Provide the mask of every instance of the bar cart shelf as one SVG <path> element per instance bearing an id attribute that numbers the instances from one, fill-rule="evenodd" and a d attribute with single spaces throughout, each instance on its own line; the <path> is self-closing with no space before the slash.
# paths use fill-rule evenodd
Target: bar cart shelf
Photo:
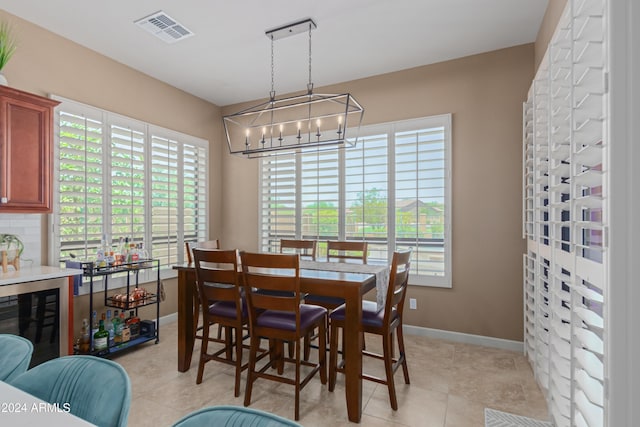
<path id="1" fill-rule="evenodd" d="M 125 311 L 135 310 L 136 317 L 138 314 L 138 309 L 146 306 L 155 305 L 156 309 L 155 318 L 155 325 L 144 336 L 140 330 L 140 335 L 125 342 L 110 345 L 107 350 L 98 352 L 92 350 L 91 355 L 106 357 L 123 350 L 132 348 L 140 344 L 154 340 L 157 345 L 159 341 L 160 291 L 160 261 L 156 259 L 144 259 L 111 266 L 99 266 L 89 261 L 80 263 L 83 272 L 83 276 L 89 279 L 90 290 L 89 297 L 89 314 L 93 314 L 94 300 L 94 282 L 101 279 L 104 286 L 104 306 Z M 155 272 L 155 293 L 139 287 L 140 272 L 150 270 Z M 109 280 L 114 273 L 126 277 L 126 285 L 123 286 L 120 281 L 113 289 L 109 290 Z M 115 289 L 123 289 L 123 293 L 115 294 Z M 93 336 L 90 336 L 90 348 L 93 348 Z"/>

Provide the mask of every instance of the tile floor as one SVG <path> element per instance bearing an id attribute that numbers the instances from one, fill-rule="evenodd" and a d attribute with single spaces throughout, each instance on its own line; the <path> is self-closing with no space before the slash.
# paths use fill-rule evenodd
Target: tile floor
<path id="1" fill-rule="evenodd" d="M 411 335 L 405 335 L 411 385 L 404 385 L 401 369 L 395 375 L 399 406 L 398 412 L 391 410 L 386 386 L 367 381 L 363 381 L 363 413 L 361 426 L 393 426 L 484 427 L 484 407 L 548 421 L 546 403 L 533 377 L 532 371 L 524 356 L 520 353 Z M 234 371 L 232 366 L 210 361 L 205 367 L 203 382 L 197 386 L 195 381 L 199 351 L 199 340 L 196 344 L 190 370 L 184 374 L 177 371 L 177 322 L 161 325 L 161 342 L 145 344 L 115 358 L 129 373 L 132 384 L 132 403 L 129 418 L 129 427 L 168 426 L 188 413 L 206 406 L 219 405 L 243 405 L 244 388 L 246 383 L 246 372 L 242 377 L 242 394 L 237 399 L 233 395 Z M 316 376 L 301 392 L 300 417 L 299 423 L 306 427 L 355 425 L 348 422 L 344 394 L 344 380 L 339 373 L 336 390 L 331 394 Z M 259 379 L 254 386 L 251 407 L 272 412 L 293 420 L 293 400 L 294 390 L 292 386 Z M 381 362 L 365 357 L 364 371 L 384 375 Z M 375 349 L 379 339 L 367 336 L 367 348 Z"/>

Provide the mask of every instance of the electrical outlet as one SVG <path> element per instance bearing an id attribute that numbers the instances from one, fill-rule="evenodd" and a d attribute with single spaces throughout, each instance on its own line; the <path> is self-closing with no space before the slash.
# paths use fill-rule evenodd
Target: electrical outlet
<path id="1" fill-rule="evenodd" d="M 410 309 L 414 309 L 413 310 L 417 309 L 417 300 L 414 298 L 410 298 L 409 301 L 410 305 Z"/>

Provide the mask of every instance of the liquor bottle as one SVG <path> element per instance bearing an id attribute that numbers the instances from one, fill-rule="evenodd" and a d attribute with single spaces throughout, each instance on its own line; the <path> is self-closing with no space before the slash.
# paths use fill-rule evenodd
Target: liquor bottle
<path id="1" fill-rule="evenodd" d="M 114 344 L 118 344 L 122 343 L 122 324 L 120 316 L 118 316 L 117 319 L 118 320 L 114 319 Z"/>
<path id="2" fill-rule="evenodd" d="M 114 327 L 111 315 L 111 309 L 107 310 L 106 319 L 104 323 L 105 330 L 109 333 L 109 337 L 108 342 L 109 346 L 112 346 L 114 342 Z"/>
<path id="3" fill-rule="evenodd" d="M 126 342 L 130 340 L 130 331 L 129 327 L 126 322 L 124 310 L 120 313 L 120 320 L 119 324 L 120 330 L 121 342 Z"/>
<path id="4" fill-rule="evenodd" d="M 90 349 L 90 331 L 88 319 L 84 318 L 82 321 L 81 336 L 80 341 L 79 350 L 81 354 L 85 354 L 89 353 Z"/>
<path id="5" fill-rule="evenodd" d="M 137 245 L 133 243 L 130 243 L 129 246 L 128 258 L 128 262 L 137 262 L 139 259 L 139 253 L 137 247 Z"/>
<path id="6" fill-rule="evenodd" d="M 127 323 L 129 327 L 131 338 L 132 339 L 133 339 L 137 338 L 140 334 L 140 321 L 139 317 L 135 316 L 135 313 L 132 309 L 130 312 L 130 316 L 127 320 Z"/>
<path id="7" fill-rule="evenodd" d="M 145 246 L 143 242 L 140 243 L 139 255 L 139 259 L 143 259 L 146 260 L 150 259 L 148 251 L 145 248 Z"/>
<path id="8" fill-rule="evenodd" d="M 98 331 L 99 327 L 99 323 L 97 317 L 97 311 L 94 310 L 92 313 L 91 335 L 92 336 Z"/>
<path id="9" fill-rule="evenodd" d="M 95 351 L 99 354 L 105 354 L 108 350 L 108 339 L 109 335 L 108 331 L 104 327 L 104 321 L 100 319 L 99 325 L 99 329 L 94 335 L 94 347 Z"/>

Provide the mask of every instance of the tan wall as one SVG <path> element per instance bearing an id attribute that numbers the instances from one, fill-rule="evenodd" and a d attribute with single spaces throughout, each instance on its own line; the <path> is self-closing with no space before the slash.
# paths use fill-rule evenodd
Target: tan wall
<path id="1" fill-rule="evenodd" d="M 211 236 L 219 236 L 221 228 L 221 216 L 219 211 L 221 195 L 220 155 L 221 116 L 219 107 L 179 90 L 21 19 L 0 10 L 0 19 L 9 21 L 14 28 L 18 46 L 14 56 L 3 71 L 11 87 L 46 96 L 51 93 L 174 130 L 209 140 L 210 144 L 209 220 Z M 168 300 L 161 304 L 161 316 L 177 311 L 177 290 L 176 280 L 169 280 L 164 282 Z M 74 302 L 77 332 L 82 318 L 88 316 L 88 297 L 77 297 Z M 42 253 L 43 265 L 48 261 L 47 244 L 48 234 L 47 215 L 43 215 L 43 236 Z M 97 301 L 101 300 L 103 294 L 98 294 Z"/>
<path id="2" fill-rule="evenodd" d="M 411 286 L 409 297 L 417 299 L 419 311 L 407 311 L 406 323 L 413 325 L 516 340 L 522 340 L 521 255 L 524 247 L 520 228 L 521 210 L 521 106 L 533 76 L 534 46 L 527 45 L 318 89 L 324 92 L 350 91 L 366 107 L 365 124 L 377 123 L 447 113 L 453 113 L 453 289 L 440 289 Z M 226 247 L 258 249 L 257 189 L 257 161 L 230 157 L 222 140 L 219 108 L 22 20 L 0 11 L 0 18 L 8 18 L 14 25 L 20 48 L 4 71 L 11 86 L 43 95 L 52 93 L 203 138 L 211 141 L 210 237 L 220 237 Z M 168 314 L 175 310 L 175 280 L 164 281 L 168 296 L 161 313 Z M 79 319 L 84 315 L 84 300 L 75 300 Z M 223 109 L 225 113 L 237 110 L 237 106 Z"/>
<path id="3" fill-rule="evenodd" d="M 535 69 L 536 71 L 547 49 L 547 47 L 552 37 L 558 22 L 567 3 L 567 0 L 549 0 L 545 14 L 535 42 L 534 52 L 535 58 Z"/>
<path id="4" fill-rule="evenodd" d="M 410 286 L 408 297 L 417 299 L 418 311 L 406 310 L 406 324 L 522 341 L 522 254 L 524 250 L 521 228 L 521 140 L 522 105 L 533 77 L 533 44 L 521 46 L 318 89 L 322 93 L 351 92 L 365 108 L 365 125 L 447 113 L 452 113 L 453 159 L 453 289 Z M 223 164 L 223 221 L 225 225 L 221 239 L 226 245 L 254 250 L 258 247 L 258 162 L 226 155 Z M 223 108 L 223 115 L 238 110 L 237 105 Z"/>

